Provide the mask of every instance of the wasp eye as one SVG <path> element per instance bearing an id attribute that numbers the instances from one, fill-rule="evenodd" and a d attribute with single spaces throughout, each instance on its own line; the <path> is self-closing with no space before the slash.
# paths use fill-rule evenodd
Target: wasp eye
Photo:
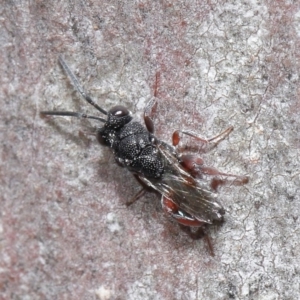
<path id="1" fill-rule="evenodd" d="M 108 128 L 115 130 L 119 129 L 132 120 L 132 116 L 130 111 L 125 107 L 120 105 L 116 106 L 115 106 L 109 110 L 107 122 L 106 121 L 105 127 Z"/>
<path id="2" fill-rule="evenodd" d="M 116 106 L 112 108 L 111 108 L 109 112 L 114 116 L 117 117 L 122 117 L 127 116 L 131 113 L 130 112 L 126 107 L 119 105 L 117 106 Z"/>

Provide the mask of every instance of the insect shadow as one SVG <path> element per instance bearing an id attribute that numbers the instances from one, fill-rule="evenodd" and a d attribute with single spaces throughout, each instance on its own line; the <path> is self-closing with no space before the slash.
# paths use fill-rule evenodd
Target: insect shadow
<path id="1" fill-rule="evenodd" d="M 155 113 L 157 102 L 153 101 L 146 108 L 144 112 L 144 120 L 145 126 L 133 120 L 132 113 L 124 106 L 118 105 L 106 110 L 99 106 L 84 90 L 62 57 L 59 57 L 59 62 L 76 90 L 84 99 L 105 117 L 92 116 L 81 112 L 61 111 L 41 111 L 40 115 L 63 116 L 95 120 L 103 124 L 96 129 L 96 135 L 98 142 L 102 145 L 110 148 L 118 165 L 125 168 L 131 172 L 141 186 L 140 191 L 127 203 L 128 207 L 150 190 L 160 194 L 163 211 L 178 223 L 183 230 L 194 240 L 205 236 L 211 255 L 214 255 L 212 244 L 205 229 L 207 224 L 222 223 L 225 210 L 217 198 L 217 190 L 219 186 L 229 182 L 239 185 L 248 183 L 248 177 L 224 173 L 214 168 L 206 166 L 201 158 L 191 154 L 185 154 L 186 149 L 180 149 L 179 145 L 182 135 L 187 135 L 206 145 L 211 145 L 215 146 L 227 137 L 233 130 L 232 126 L 218 135 L 208 139 L 203 138 L 193 132 L 184 130 L 175 130 L 172 136 L 172 146 L 157 138 L 154 134 L 153 114 Z M 211 176 L 210 184 L 203 180 L 203 176 Z"/>

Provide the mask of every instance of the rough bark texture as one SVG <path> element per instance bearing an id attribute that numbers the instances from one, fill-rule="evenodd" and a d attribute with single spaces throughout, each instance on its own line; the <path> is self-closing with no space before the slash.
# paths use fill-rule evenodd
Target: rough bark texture
<path id="1" fill-rule="evenodd" d="M 0 299 L 269 299 L 298 299 L 300 287 L 300 223 L 299 169 L 300 126 L 299 109 L 300 9 L 298 1 L 164 1 L 78 1 L 2 1 L 0 9 L 0 50 L 1 152 Z M 154 93 L 155 74 L 159 71 L 158 107 L 155 122 L 157 135 L 168 142 L 174 129 L 189 129 L 209 138 L 233 124 L 235 131 L 217 148 L 203 156 L 207 164 L 226 172 L 250 175 L 250 183 L 244 187 L 226 186 L 219 190 L 220 200 L 226 208 L 226 221 L 223 227 L 210 229 L 216 256 L 210 257 L 204 240 L 194 241 L 163 215 L 157 195 L 149 194 L 129 208 L 124 205 L 140 188 L 129 172 L 116 166 L 109 150 L 98 145 L 93 136 L 82 132 L 95 123 L 66 118 L 40 119 L 39 110 L 69 110 L 98 114 L 75 93 L 56 61 L 60 53 L 95 100 L 105 108 L 121 103 L 129 108 L 140 119 L 144 106 Z"/>

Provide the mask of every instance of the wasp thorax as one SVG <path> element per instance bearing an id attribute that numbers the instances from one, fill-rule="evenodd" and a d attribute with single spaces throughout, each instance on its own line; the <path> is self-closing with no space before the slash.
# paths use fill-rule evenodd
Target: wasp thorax
<path id="1" fill-rule="evenodd" d="M 131 113 L 126 107 L 119 105 L 117 106 L 115 106 L 109 110 L 108 115 L 108 119 L 105 126 L 112 129 L 118 129 L 122 127 L 126 124 L 130 122 L 132 119 Z"/>

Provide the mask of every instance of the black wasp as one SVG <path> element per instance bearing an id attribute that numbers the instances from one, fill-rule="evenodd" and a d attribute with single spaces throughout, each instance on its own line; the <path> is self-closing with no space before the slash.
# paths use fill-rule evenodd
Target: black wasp
<path id="1" fill-rule="evenodd" d="M 222 173 L 213 168 L 205 166 L 202 159 L 192 155 L 180 153 L 177 146 L 180 140 L 180 134 L 188 135 L 203 143 L 214 143 L 215 145 L 225 138 L 234 128 L 230 127 L 219 135 L 209 139 L 204 139 L 189 131 L 174 131 L 172 138 L 172 146 L 158 139 L 154 134 L 154 127 L 151 116 L 145 111 L 144 115 L 145 127 L 138 122 L 134 121 L 131 113 L 126 107 L 119 105 L 113 107 L 107 111 L 99 106 L 87 95 L 75 76 L 71 71 L 61 56 L 59 62 L 75 88 L 85 100 L 103 114 L 106 118 L 97 117 L 78 112 L 60 111 L 42 111 L 41 115 L 69 116 L 80 118 L 93 119 L 105 124 L 97 129 L 97 139 L 100 144 L 111 148 L 118 164 L 128 169 L 143 187 L 138 194 L 127 204 L 131 204 L 143 195 L 147 190 L 151 189 L 161 194 L 161 203 L 164 211 L 180 224 L 180 225 L 194 240 L 204 235 L 207 239 L 211 254 L 213 255 L 213 250 L 208 237 L 203 230 L 204 225 L 223 221 L 224 208 L 217 200 L 216 188 L 226 181 L 215 176 L 233 176 L 236 184 L 243 184 L 248 181 L 248 177 Z M 210 186 L 201 179 L 204 174 L 213 176 Z M 197 230 L 191 230 L 194 226 Z"/>

